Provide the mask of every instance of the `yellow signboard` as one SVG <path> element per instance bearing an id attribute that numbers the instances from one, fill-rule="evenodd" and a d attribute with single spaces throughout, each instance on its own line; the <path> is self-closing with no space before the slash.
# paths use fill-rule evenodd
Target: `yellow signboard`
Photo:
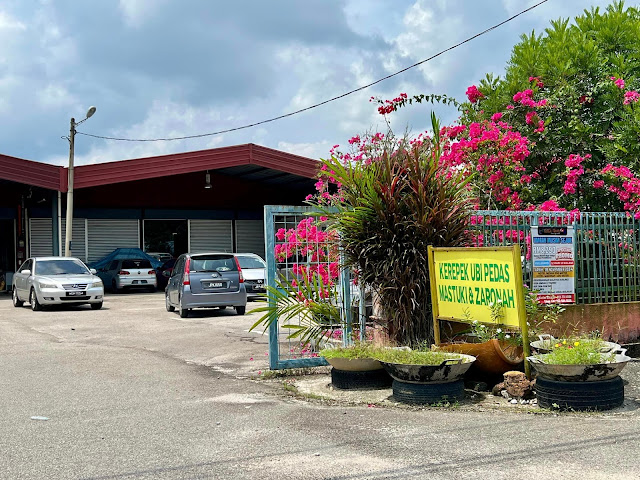
<path id="1" fill-rule="evenodd" d="M 439 320 L 447 320 L 467 323 L 476 320 L 483 323 L 503 325 L 520 328 L 523 339 L 528 338 L 520 253 L 519 244 L 507 247 L 449 248 L 439 248 L 429 247 L 428 253 L 435 335 L 437 343 L 440 343 Z M 499 318 L 492 314 L 492 310 L 500 313 Z M 523 346 L 528 353 L 528 341 Z"/>

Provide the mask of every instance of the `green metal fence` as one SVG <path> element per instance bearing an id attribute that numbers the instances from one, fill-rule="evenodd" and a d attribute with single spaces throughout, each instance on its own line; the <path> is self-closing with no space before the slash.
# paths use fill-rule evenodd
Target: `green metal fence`
<path id="1" fill-rule="evenodd" d="M 532 274 L 530 229 L 532 225 L 573 225 L 575 229 L 576 243 L 576 303 L 602 303 L 635 301 L 640 300 L 640 222 L 626 213 L 617 212 L 611 213 L 592 212 L 588 213 L 555 212 L 503 211 L 476 211 L 471 218 L 470 227 L 475 246 L 487 246 L 508 245 L 518 242 L 523 253 L 523 269 L 525 283 L 532 285 Z"/>

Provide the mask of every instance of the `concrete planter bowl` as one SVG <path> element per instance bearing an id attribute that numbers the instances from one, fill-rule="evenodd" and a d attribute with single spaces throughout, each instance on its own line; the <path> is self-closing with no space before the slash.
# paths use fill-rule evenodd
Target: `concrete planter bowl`
<path id="1" fill-rule="evenodd" d="M 344 371 L 353 371 L 357 372 L 377 370 L 383 369 L 382 364 L 377 360 L 369 358 L 356 358 L 352 359 L 339 357 L 334 357 L 332 358 L 326 358 L 327 362 L 336 369 Z"/>
<path id="2" fill-rule="evenodd" d="M 462 354 L 458 354 L 457 358 L 448 359 L 437 365 L 427 365 L 405 364 L 381 362 L 386 371 L 390 374 L 393 379 L 401 382 L 417 384 L 421 384 L 432 383 L 432 384 L 454 382 L 462 379 L 475 360 L 474 356 Z"/>
<path id="3" fill-rule="evenodd" d="M 527 359 L 535 370 L 538 376 L 550 380 L 568 382 L 592 382 L 610 380 L 616 377 L 631 359 L 631 358 L 625 355 L 623 351 L 615 355 L 614 361 L 608 362 L 604 360 L 604 353 L 602 363 L 587 365 L 563 365 L 549 364 L 545 363 L 546 354 L 527 357 Z"/>

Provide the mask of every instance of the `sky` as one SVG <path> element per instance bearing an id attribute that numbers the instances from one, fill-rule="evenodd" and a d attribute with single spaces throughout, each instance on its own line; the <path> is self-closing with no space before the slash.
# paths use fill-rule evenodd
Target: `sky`
<path id="1" fill-rule="evenodd" d="M 77 131 L 102 136 L 144 139 L 198 135 L 255 123 L 316 104 L 375 81 L 425 59 L 516 14 L 540 0 L 272 0 L 239 0 L 231 2 L 200 0 L 126 0 L 103 2 L 68 0 L 2 0 L 0 10 L 0 154 L 59 165 L 68 164 L 70 118 L 80 121 L 92 105 L 97 107 L 95 115 L 77 127 Z M 503 26 L 429 62 L 349 96 L 281 120 L 225 134 L 168 142 L 121 142 L 76 135 L 74 164 L 79 165 L 252 143 L 314 158 L 326 158 L 332 145 L 345 145 L 353 135 L 387 130 L 370 97 L 385 99 L 404 94 L 445 94 L 464 101 L 466 88 L 490 73 L 502 75 L 512 48 L 523 34 L 542 33 L 552 19 L 573 18 L 593 6 L 607 7 L 609 0 L 550 0 Z M 422 105 L 401 110 L 391 116 L 393 130 L 419 132 L 427 130 L 433 108 L 444 124 L 453 123 L 458 115 L 454 107 Z"/>

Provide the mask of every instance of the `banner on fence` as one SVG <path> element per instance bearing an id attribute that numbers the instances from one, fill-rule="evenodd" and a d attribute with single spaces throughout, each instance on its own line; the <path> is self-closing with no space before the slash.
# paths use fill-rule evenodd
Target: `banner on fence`
<path id="1" fill-rule="evenodd" d="M 507 247 L 452 248 L 439 248 L 429 247 L 429 263 L 434 320 L 449 320 L 468 323 L 476 320 L 485 323 L 499 324 L 521 328 L 526 322 L 520 253 L 518 244 Z"/>
<path id="2" fill-rule="evenodd" d="M 532 265 L 532 289 L 538 291 L 537 299 L 539 303 L 575 303 L 576 299 L 575 288 L 575 235 L 573 226 L 531 226 L 531 233 L 532 249 L 531 253 Z"/>

